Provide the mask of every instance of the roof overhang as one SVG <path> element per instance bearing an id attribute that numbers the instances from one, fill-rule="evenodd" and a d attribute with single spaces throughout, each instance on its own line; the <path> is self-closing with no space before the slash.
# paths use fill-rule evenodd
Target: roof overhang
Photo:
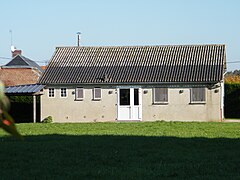
<path id="1" fill-rule="evenodd" d="M 14 86 L 10 86 L 5 88 L 5 93 L 8 95 L 41 95 L 43 94 L 42 91 L 45 86 L 46 85 L 38 84 L 29 84 L 27 85 L 22 85 Z"/>
<path id="2" fill-rule="evenodd" d="M 97 83 L 49 83 L 44 85 L 49 87 L 54 86 L 60 86 L 58 87 L 65 86 L 138 86 L 151 87 L 155 86 L 170 87 L 191 87 L 204 86 L 209 88 L 210 89 L 217 86 L 215 85 L 221 82 L 214 81 L 210 81 L 212 82 L 126 82 L 108 83 L 101 82 Z"/>

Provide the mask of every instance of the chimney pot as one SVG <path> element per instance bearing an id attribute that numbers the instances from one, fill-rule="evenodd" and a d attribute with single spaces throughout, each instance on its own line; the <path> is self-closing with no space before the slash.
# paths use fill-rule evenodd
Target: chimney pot
<path id="1" fill-rule="evenodd" d="M 13 51 L 12 52 L 12 57 L 14 57 L 19 54 L 20 54 L 21 56 L 22 52 L 21 50 L 15 50 Z"/>
<path id="2" fill-rule="evenodd" d="M 79 48 L 80 44 L 80 38 L 81 32 L 77 32 L 77 45 Z"/>

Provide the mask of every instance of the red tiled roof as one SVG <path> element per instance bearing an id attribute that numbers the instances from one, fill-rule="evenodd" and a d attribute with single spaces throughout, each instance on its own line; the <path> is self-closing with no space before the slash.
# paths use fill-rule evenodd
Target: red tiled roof
<path id="1" fill-rule="evenodd" d="M 41 70 L 44 70 L 48 67 L 46 66 L 39 66 L 43 69 Z"/>
<path id="2" fill-rule="evenodd" d="M 40 76 L 39 72 L 37 72 L 34 70 L 30 68 L 0 68 L 0 79 L 5 85 L 6 86 L 13 86 L 27 84 L 33 84 L 37 83 L 38 80 Z"/>

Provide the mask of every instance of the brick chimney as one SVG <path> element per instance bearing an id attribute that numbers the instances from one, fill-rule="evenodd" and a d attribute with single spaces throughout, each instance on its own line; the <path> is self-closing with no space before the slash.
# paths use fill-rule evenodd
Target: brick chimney
<path id="1" fill-rule="evenodd" d="M 15 49 L 17 50 L 12 51 L 12 57 L 14 57 L 19 54 L 20 54 L 21 56 L 22 52 L 23 51 L 19 50 Z"/>

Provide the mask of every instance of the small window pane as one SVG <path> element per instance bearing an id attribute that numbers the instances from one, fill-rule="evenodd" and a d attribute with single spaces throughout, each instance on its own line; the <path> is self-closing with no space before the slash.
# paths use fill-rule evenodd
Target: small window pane
<path id="1" fill-rule="evenodd" d="M 94 88 L 94 94 L 93 92 L 94 96 L 94 99 L 101 99 L 101 88 Z"/>
<path id="2" fill-rule="evenodd" d="M 130 89 L 120 89 L 120 105 L 130 105 Z"/>
<path id="3" fill-rule="evenodd" d="M 66 97 L 67 95 L 67 93 L 66 88 L 61 88 L 61 97 Z"/>
<path id="4" fill-rule="evenodd" d="M 77 88 L 76 89 L 76 99 L 83 99 L 83 90 L 84 92 L 83 88 L 79 88 L 81 87 Z"/>
<path id="5" fill-rule="evenodd" d="M 194 102 L 204 102 L 205 100 L 205 88 L 192 88 L 191 91 L 191 101 Z"/>
<path id="6" fill-rule="evenodd" d="M 48 93 L 49 97 L 54 97 L 54 88 L 49 88 L 49 89 Z"/>
<path id="7" fill-rule="evenodd" d="M 134 89 L 134 105 L 139 105 L 139 90 L 138 89 Z"/>
<path id="8" fill-rule="evenodd" d="M 154 103 L 157 103 L 168 102 L 168 88 L 154 88 Z"/>

